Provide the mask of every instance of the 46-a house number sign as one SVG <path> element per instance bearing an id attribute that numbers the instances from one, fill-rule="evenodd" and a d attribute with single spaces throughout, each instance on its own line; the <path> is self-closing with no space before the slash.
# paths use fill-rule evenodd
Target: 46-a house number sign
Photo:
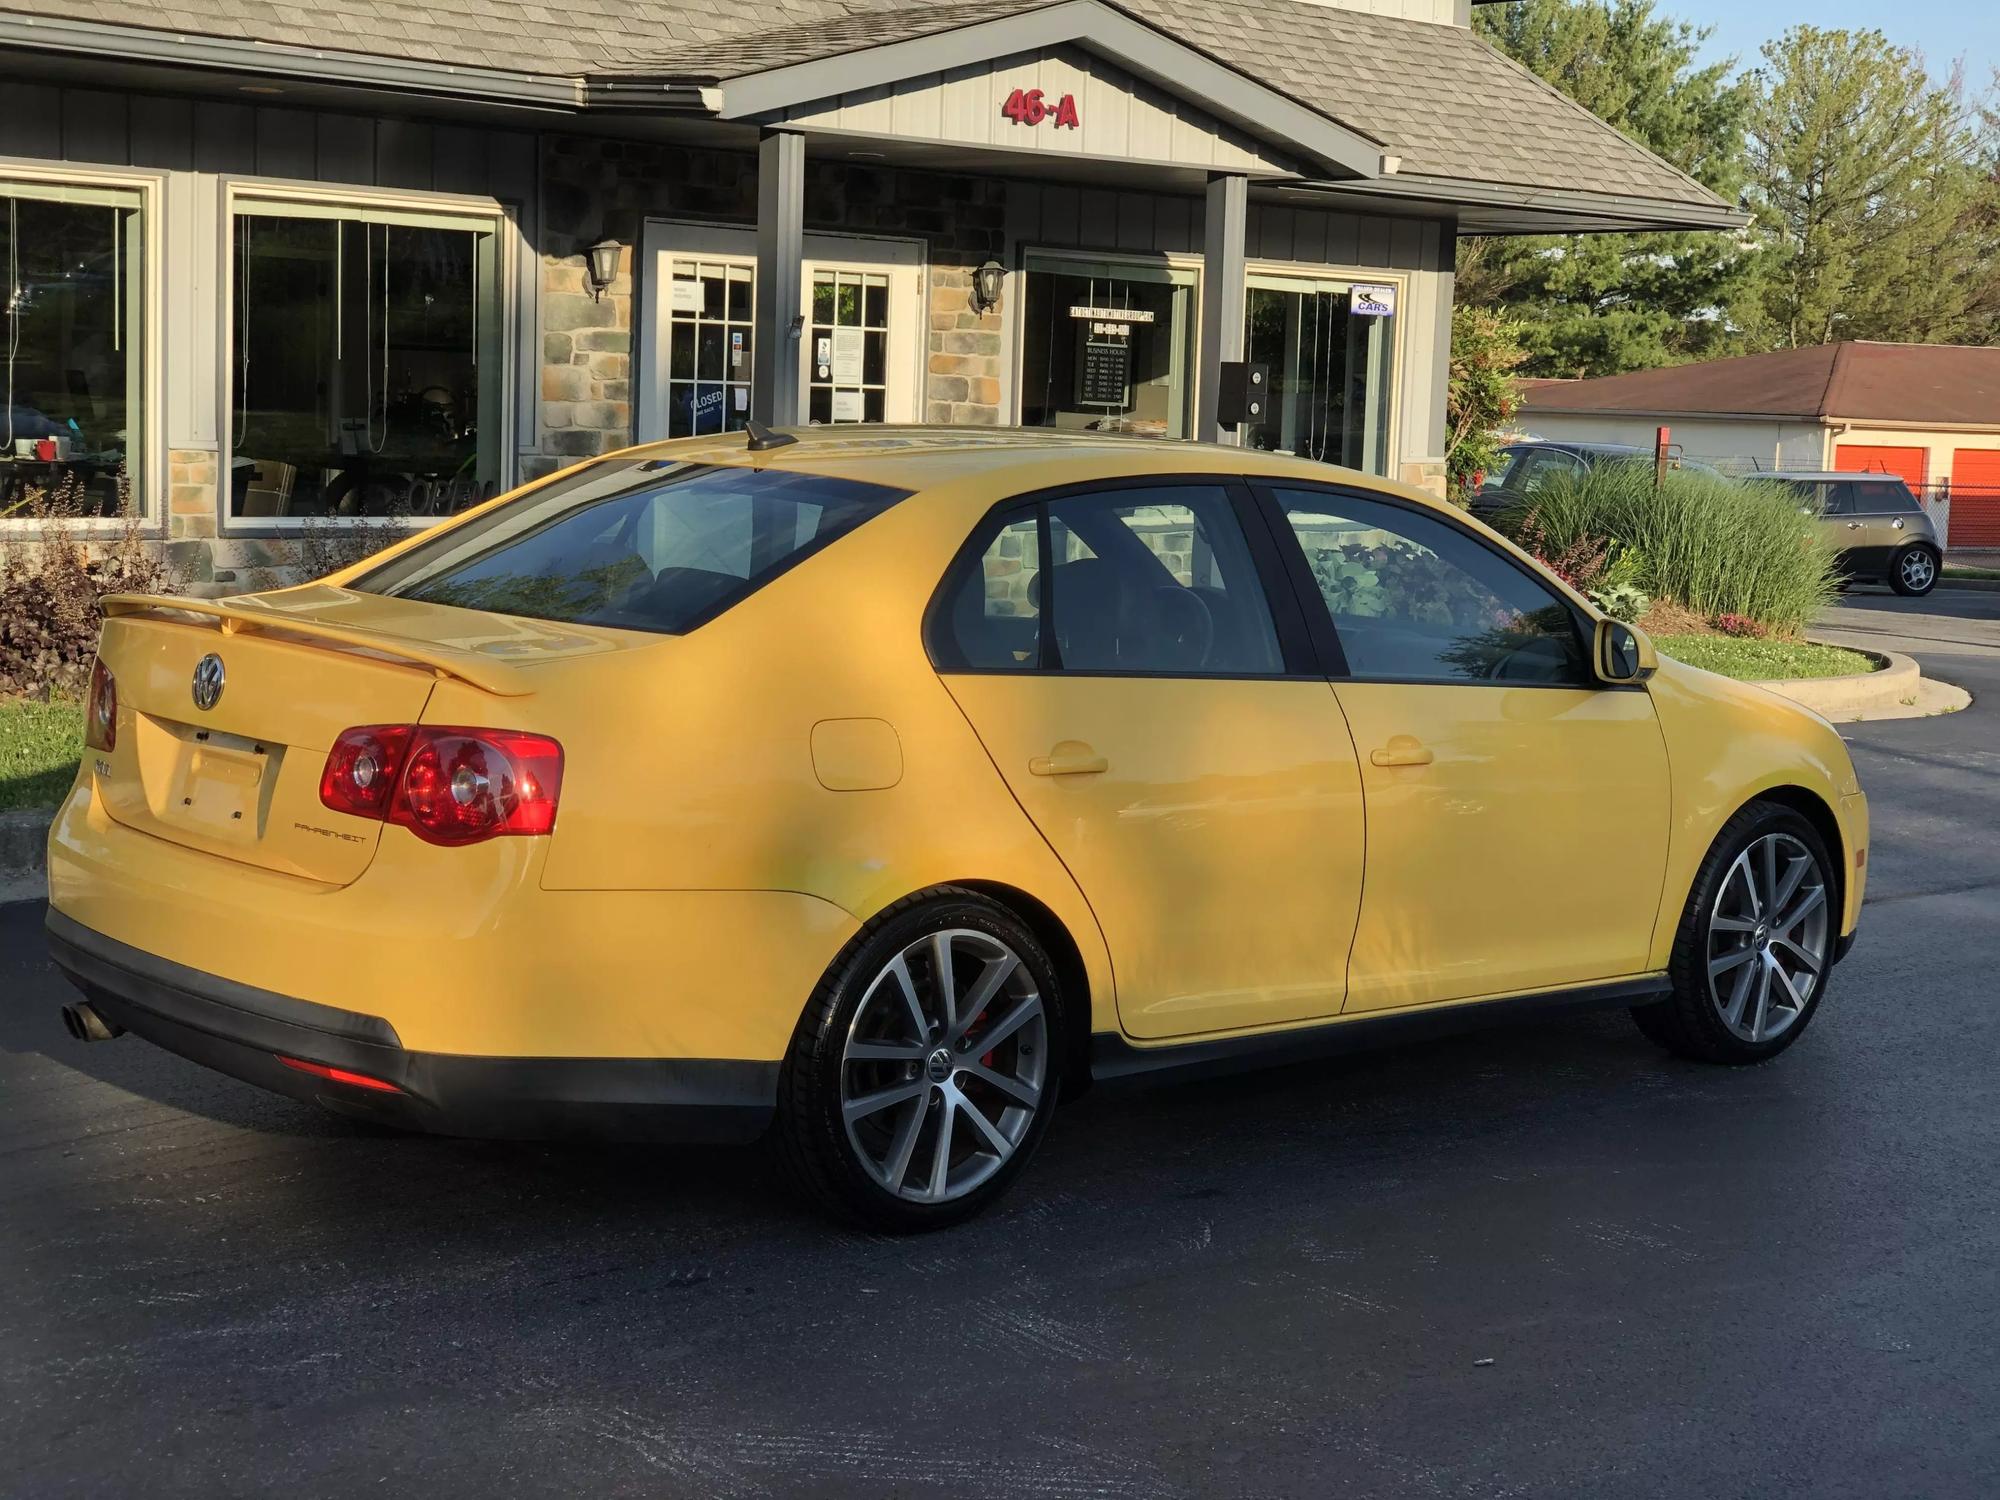
<path id="1" fill-rule="evenodd" d="M 1080 129 L 1080 114 L 1073 95 L 1065 94 L 1051 105 L 1041 89 L 1023 90 L 1016 88 L 1002 105 L 1002 114 L 1017 124 L 1035 126 L 1050 123 L 1055 128 Z"/>

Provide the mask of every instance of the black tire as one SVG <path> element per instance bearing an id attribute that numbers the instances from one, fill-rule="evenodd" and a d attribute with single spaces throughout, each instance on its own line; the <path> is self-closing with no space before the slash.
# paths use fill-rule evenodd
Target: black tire
<path id="1" fill-rule="evenodd" d="M 805 1008 L 782 1070 L 773 1142 L 787 1174 L 810 1200 L 837 1217 L 882 1232 L 911 1233 L 943 1228 L 977 1214 L 1007 1189 L 1039 1145 L 1062 1089 L 1065 1057 L 1064 1001 L 1053 964 L 1031 930 L 1007 909 L 968 889 L 943 886 L 899 902 L 874 918 L 830 967 Z M 843 1115 L 843 1080 L 850 1063 L 845 1052 L 858 1013 L 891 963 L 910 948 L 946 931 L 984 935 L 1016 956 L 1022 974 L 1010 983 L 1032 990 L 1043 1006 L 1039 1029 L 1000 1045 L 1039 1054 L 1039 1096 L 1031 1111 L 1022 1105 L 1012 1114 L 1018 1137 L 1010 1154 L 973 1187 L 940 1201 L 914 1201 L 886 1185 L 864 1159 Z M 923 1099 L 932 1121 L 913 1125 L 912 1151 L 934 1165 L 940 1104 L 960 1137 L 976 1142 L 980 1139 L 934 1084 Z M 989 1091 L 988 1122 L 1007 1108 Z M 968 1088 L 989 1088 L 960 1073 L 951 1080 Z M 965 1046 L 982 1039 L 981 1022 L 973 1021 Z M 913 1071 L 907 1075 L 915 1085 L 938 1076 Z M 969 999 L 970 981 L 961 974 L 957 993 Z M 1018 1003 L 1019 997 L 1000 996 L 994 1009 Z M 991 1064 L 996 1056 L 975 1051 L 970 1056 Z M 948 1158 L 964 1143 L 954 1139 Z"/>
<path id="2" fill-rule="evenodd" d="M 1716 1064 L 1747 1065 L 1772 1059 L 1795 1042 L 1817 1012 L 1830 980 L 1839 923 L 1838 871 L 1814 826 L 1796 811 L 1776 803 L 1758 800 L 1742 809 L 1724 826 L 1697 873 L 1676 934 L 1669 970 L 1673 992 L 1669 998 L 1631 1009 L 1633 1020 L 1647 1037 L 1676 1055 Z M 1773 834 L 1792 840 L 1815 861 L 1818 868 L 1801 879 L 1803 891 L 1816 876 L 1826 917 L 1819 971 L 1802 1005 L 1776 1035 L 1748 1041 L 1725 1021 L 1723 998 L 1710 992 L 1711 921 L 1738 859 Z M 1742 943 L 1797 949 L 1795 944 L 1770 945 L 1761 929 Z"/>
<path id="3" fill-rule="evenodd" d="M 1919 543 L 1904 548 L 1893 557 L 1887 580 L 1894 592 L 1907 597 L 1921 597 L 1930 593 L 1936 586 L 1941 569 L 1941 560 L 1938 553 L 1930 547 Z M 1916 559 L 1926 560 L 1929 565 L 1927 572 L 1915 563 Z"/>

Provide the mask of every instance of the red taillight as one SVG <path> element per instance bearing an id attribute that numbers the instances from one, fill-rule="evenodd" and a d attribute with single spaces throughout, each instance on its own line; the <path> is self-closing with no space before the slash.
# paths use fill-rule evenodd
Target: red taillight
<path id="1" fill-rule="evenodd" d="M 108 752 L 115 749 L 117 724 L 117 701 L 115 679 L 99 657 L 94 661 L 86 708 L 85 741 L 89 748 Z"/>
<path id="2" fill-rule="evenodd" d="M 338 811 L 378 820 L 386 817 L 413 731 L 409 725 L 364 726 L 344 731 L 330 751 L 321 779 L 320 793 L 323 804 Z"/>
<path id="3" fill-rule="evenodd" d="M 405 826 L 428 842 L 460 846 L 498 836 L 547 834 L 553 829 L 562 779 L 563 753 L 559 743 L 545 736 L 509 730 L 421 725 L 360 727 L 343 732 L 330 752 L 321 780 L 321 802 L 335 810 Z"/>
<path id="4" fill-rule="evenodd" d="M 375 1091 L 397 1093 L 403 1092 L 398 1085 L 340 1068 L 278 1054 L 277 1060 L 288 1068 L 330 1081 Z"/>

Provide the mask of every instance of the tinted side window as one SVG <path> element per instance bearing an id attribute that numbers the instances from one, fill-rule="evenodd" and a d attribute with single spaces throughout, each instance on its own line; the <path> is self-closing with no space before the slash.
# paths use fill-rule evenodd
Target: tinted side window
<path id="1" fill-rule="evenodd" d="M 1866 514 L 1908 514 L 1916 512 L 1919 508 L 1914 498 L 1901 481 L 1866 482 L 1857 481 L 1852 484 L 1855 512 Z"/>
<path id="2" fill-rule="evenodd" d="M 1046 663 L 1065 670 L 1153 675 L 1275 675 L 1285 667 L 1269 604 L 1229 494 L 1223 486 L 1161 485 L 1062 497 L 1037 510 L 1011 512 L 987 523 L 949 581 L 930 625 L 932 652 L 940 670 L 1030 671 Z M 1039 567 L 1045 549 L 1037 518 L 1047 529 L 1048 572 Z"/>
<path id="3" fill-rule="evenodd" d="M 1227 491 L 1222 486 L 1168 485 L 1068 496 L 1048 505 L 1052 563 L 1049 593 L 1058 660 L 1065 670 L 1201 675 L 1271 675 L 1283 671 L 1281 652 L 1267 600 Z"/>
<path id="4" fill-rule="evenodd" d="M 1380 502 L 1320 492 L 1282 489 L 1275 492 L 1331 613 L 1351 676 L 1358 679 L 1591 685 L 1585 652 L 1572 610 L 1558 595 L 1468 534 L 1419 512 Z"/>
<path id="5" fill-rule="evenodd" d="M 934 625 L 933 644 L 941 670 L 1028 671 L 1038 667 L 1041 648 L 1038 511 L 1028 508 L 989 525 L 987 539 L 949 587 L 944 617 Z"/>
<path id="6" fill-rule="evenodd" d="M 1847 482 L 1808 482 L 1799 486 L 1810 502 L 1816 497 L 1817 512 L 1824 516 L 1852 515 L 1854 509 L 1852 487 Z"/>
<path id="7" fill-rule="evenodd" d="M 1581 460 L 1559 450 L 1535 449 L 1524 453 L 1516 460 L 1504 482 L 1507 487 L 1529 496 L 1537 495 L 1554 480 L 1575 477 L 1585 471 Z"/>

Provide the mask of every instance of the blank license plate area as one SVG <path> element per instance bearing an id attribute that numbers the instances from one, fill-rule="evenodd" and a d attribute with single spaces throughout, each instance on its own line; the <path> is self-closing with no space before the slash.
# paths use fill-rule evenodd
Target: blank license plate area
<path id="1" fill-rule="evenodd" d="M 178 743 L 161 803 L 155 810 L 161 820 L 224 843 L 252 843 L 262 836 L 272 788 L 276 783 L 284 749 L 243 737 L 171 725 Z"/>

